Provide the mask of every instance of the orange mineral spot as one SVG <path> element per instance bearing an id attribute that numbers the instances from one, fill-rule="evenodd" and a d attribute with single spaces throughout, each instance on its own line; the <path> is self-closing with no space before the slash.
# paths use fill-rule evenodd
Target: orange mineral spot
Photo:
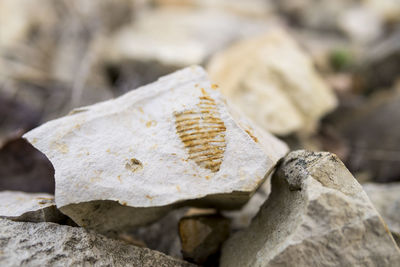
<path id="1" fill-rule="evenodd" d="M 148 128 L 156 125 L 157 124 L 156 121 L 149 121 L 147 122 L 146 123 L 146 127 Z"/>
<path id="2" fill-rule="evenodd" d="M 258 142 L 258 138 L 253 135 L 250 131 L 246 129 L 247 130 L 245 130 L 248 135 L 257 143 Z"/>
<path id="3" fill-rule="evenodd" d="M 216 84 L 212 84 L 211 87 L 211 88 L 215 90 L 220 87 Z"/>
<path id="4" fill-rule="evenodd" d="M 143 168 L 143 164 L 138 160 L 136 158 L 132 158 L 125 164 L 125 168 L 133 172 L 135 172 L 142 169 Z"/>
<path id="5" fill-rule="evenodd" d="M 203 95 L 198 99 L 200 100 L 195 109 L 183 111 L 175 114 L 175 124 L 176 132 L 189 154 L 188 160 L 193 160 L 199 166 L 210 170 L 213 172 L 218 172 L 222 163 L 226 146 L 225 135 L 226 128 L 223 121 L 221 120 L 217 105 L 214 100 L 205 92 L 204 88 L 202 88 Z"/>

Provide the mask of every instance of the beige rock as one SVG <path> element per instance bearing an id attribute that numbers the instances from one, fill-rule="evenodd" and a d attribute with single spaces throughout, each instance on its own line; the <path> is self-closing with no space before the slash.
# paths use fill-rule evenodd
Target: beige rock
<path id="1" fill-rule="evenodd" d="M 64 221 L 68 218 L 60 212 L 56 207 L 54 200 L 54 196 L 49 194 L 41 193 L 27 193 L 15 191 L 0 191 L 0 217 L 10 219 L 15 221 L 38 222 L 60 222 Z"/>
<path id="2" fill-rule="evenodd" d="M 366 6 L 372 10 L 373 10 L 379 14 L 384 19 L 388 22 L 399 22 L 400 20 L 400 4 L 398 0 L 368 0 L 364 1 Z"/>
<path id="3" fill-rule="evenodd" d="M 317 153 L 302 151 L 296 151 L 291 153 L 285 158 L 272 179 L 272 192 L 268 200 L 261 208 L 258 214 L 247 229 L 236 234 L 225 243 L 222 251 L 221 266 L 312 266 L 316 265 L 321 266 L 397 266 L 400 262 L 400 252 L 381 217 L 375 209 L 360 185 L 337 157 L 333 154 L 322 152 Z"/>
<path id="4" fill-rule="evenodd" d="M 212 257 L 218 253 L 223 242 L 228 238 L 230 230 L 229 219 L 221 215 L 214 213 L 207 214 L 203 214 L 186 216 L 179 221 L 179 233 L 182 245 L 182 253 L 184 258 L 188 260 L 202 265 L 208 262 L 212 261 Z"/>
<path id="5" fill-rule="evenodd" d="M 116 99 L 75 110 L 68 116 L 47 123 L 27 133 L 24 137 L 47 156 L 55 167 L 56 191 L 56 203 L 60 210 L 74 220 L 77 224 L 104 232 L 111 230 L 119 230 L 148 223 L 157 219 L 176 206 L 189 205 L 217 207 L 223 209 L 232 209 L 239 208 L 244 204 L 270 173 L 279 159 L 287 153 L 287 146 L 268 133 L 259 129 L 248 121 L 232 107 L 226 104 L 225 100 L 208 79 L 204 70 L 199 67 L 190 67 L 161 78 L 157 82 L 140 88 Z"/>
<path id="6" fill-rule="evenodd" d="M 247 115 L 263 128 L 279 135 L 286 135 L 297 131 L 310 132 L 314 130 L 320 118 L 335 107 L 337 103 L 335 96 L 315 70 L 309 58 L 305 55 L 294 41 L 283 30 L 275 29 L 264 35 L 236 43 L 231 47 L 213 57 L 207 67 L 210 75 L 220 86 L 222 92 Z"/>
<path id="7" fill-rule="evenodd" d="M 16 222 L 0 219 L 0 266 L 126 266 L 149 267 L 158 266 L 173 267 L 177 266 L 188 267 L 195 265 L 165 255 L 159 252 L 145 248 L 141 248 L 127 244 L 123 242 L 107 238 L 101 235 L 95 233 L 91 233 L 82 228 L 58 225 L 53 223 L 38 223 Z"/>

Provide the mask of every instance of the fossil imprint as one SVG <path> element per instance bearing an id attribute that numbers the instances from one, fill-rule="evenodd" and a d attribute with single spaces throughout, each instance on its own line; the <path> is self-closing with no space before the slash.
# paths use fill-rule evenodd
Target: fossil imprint
<path id="1" fill-rule="evenodd" d="M 200 99 L 197 109 L 180 112 L 175 114 L 176 122 L 175 120 L 176 131 L 188 152 L 190 160 L 194 160 L 196 164 L 213 172 L 218 172 L 222 163 L 225 149 L 226 148 L 225 135 L 226 128 L 223 121 L 220 119 L 220 115 L 215 101 L 208 95 L 204 92 Z"/>

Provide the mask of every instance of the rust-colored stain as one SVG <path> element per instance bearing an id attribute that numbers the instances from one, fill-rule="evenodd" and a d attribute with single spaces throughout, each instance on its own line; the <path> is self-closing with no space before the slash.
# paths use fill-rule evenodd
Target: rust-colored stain
<path id="1" fill-rule="evenodd" d="M 189 160 L 195 161 L 197 165 L 210 170 L 213 172 L 218 172 L 222 163 L 224 152 L 226 147 L 225 136 L 226 128 L 223 121 L 220 119 L 220 115 L 216 103 L 206 92 L 202 87 L 201 89 L 203 94 L 200 98 L 197 109 L 182 111 L 184 112 L 175 113 L 175 127 L 178 135 L 183 143 L 189 154 Z"/>
<path id="2" fill-rule="evenodd" d="M 125 168 L 133 172 L 135 172 L 142 169 L 143 168 L 143 164 L 138 160 L 136 158 L 132 158 L 125 164 Z"/>
<path id="3" fill-rule="evenodd" d="M 245 130 L 248 135 L 257 143 L 258 143 L 258 138 L 254 136 L 251 132 L 252 131 L 245 129 L 247 130 Z"/>
<path id="4" fill-rule="evenodd" d="M 156 125 L 158 123 L 155 121 L 149 121 L 147 122 L 146 123 L 146 127 L 148 128 Z"/>

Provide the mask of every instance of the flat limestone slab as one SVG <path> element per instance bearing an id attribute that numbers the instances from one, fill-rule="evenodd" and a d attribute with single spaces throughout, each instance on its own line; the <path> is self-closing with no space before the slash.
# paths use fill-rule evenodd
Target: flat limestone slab
<path id="1" fill-rule="evenodd" d="M 400 262 L 400 250 L 396 245 L 387 227 L 359 183 L 355 179 L 340 160 L 335 155 L 325 152 L 309 152 L 303 150 L 290 153 L 283 161 L 272 178 L 272 192 L 248 228 L 234 235 L 224 243 L 220 262 L 220 266 L 239 267 L 284 266 L 398 266 Z"/>
<path id="2" fill-rule="evenodd" d="M 49 158 L 55 169 L 57 207 L 80 225 L 95 228 L 100 231 L 115 230 L 122 227 L 141 225 L 155 220 L 177 205 L 189 204 L 230 209 L 238 208 L 244 204 L 272 170 L 279 159 L 287 153 L 287 146 L 272 135 L 259 129 L 228 104 L 208 78 L 202 67 L 190 67 L 161 78 L 156 82 L 140 88 L 115 99 L 75 110 L 68 116 L 47 123 L 27 133 L 23 136 Z"/>
<path id="3" fill-rule="evenodd" d="M 0 218 L 5 218 L 16 221 L 37 222 L 60 222 L 66 219 L 66 216 L 61 213 L 56 207 L 54 200 L 54 196 L 49 194 L 41 193 L 27 193 L 16 191 L 0 191 Z"/>

